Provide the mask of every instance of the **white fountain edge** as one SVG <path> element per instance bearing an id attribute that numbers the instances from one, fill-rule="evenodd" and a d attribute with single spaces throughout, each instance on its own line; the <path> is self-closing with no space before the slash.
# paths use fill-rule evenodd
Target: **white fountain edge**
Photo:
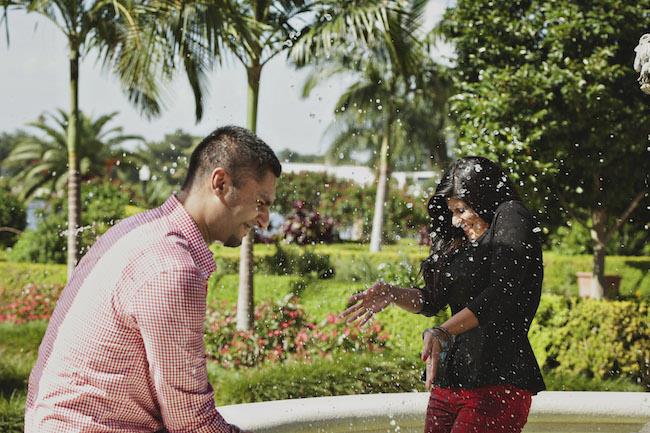
<path id="1" fill-rule="evenodd" d="M 428 399 L 428 393 L 399 393 L 397 394 L 378 394 L 323 397 L 253 403 L 218 407 L 220 413 L 230 422 L 246 429 L 268 431 L 316 431 L 318 425 L 327 424 L 332 431 L 341 431 L 350 430 L 351 425 L 363 422 L 366 427 L 384 425 L 392 420 L 402 426 L 413 426 L 422 425 Z M 616 424 L 642 424 L 650 422 L 650 393 L 618 392 L 542 392 L 534 396 L 528 423 L 578 423 L 583 421 Z"/>

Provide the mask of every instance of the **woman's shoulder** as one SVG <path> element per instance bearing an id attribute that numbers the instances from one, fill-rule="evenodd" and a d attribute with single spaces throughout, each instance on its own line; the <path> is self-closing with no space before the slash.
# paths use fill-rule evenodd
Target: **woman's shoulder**
<path id="1" fill-rule="evenodd" d="M 528 232 L 533 230 L 534 226 L 536 226 L 534 217 L 525 205 L 520 200 L 510 200 L 500 204 L 495 211 L 492 227 L 498 232 L 510 232 L 515 231 Z"/>
<path id="2" fill-rule="evenodd" d="M 511 216 L 516 216 L 525 217 L 531 220 L 532 215 L 528 208 L 519 200 L 510 200 L 502 203 L 498 206 L 495 212 L 495 218 L 500 216 L 504 217 Z"/>

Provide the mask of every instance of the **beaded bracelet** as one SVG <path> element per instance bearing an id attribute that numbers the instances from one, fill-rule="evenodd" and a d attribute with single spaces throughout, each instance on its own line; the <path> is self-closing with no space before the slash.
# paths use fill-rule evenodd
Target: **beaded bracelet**
<path id="1" fill-rule="evenodd" d="M 446 328 L 439 326 L 435 326 L 437 327 L 428 328 L 424 330 L 422 335 L 423 339 L 427 332 L 432 332 L 434 337 L 437 339 L 441 346 L 442 352 L 447 352 L 449 348 L 451 342 L 453 342 L 453 336 Z M 439 336 L 436 331 L 438 331 L 444 335 L 444 339 Z"/>

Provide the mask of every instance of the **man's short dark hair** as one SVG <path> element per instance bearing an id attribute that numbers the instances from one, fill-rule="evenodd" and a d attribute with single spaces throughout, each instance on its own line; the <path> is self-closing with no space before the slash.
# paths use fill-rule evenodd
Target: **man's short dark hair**
<path id="1" fill-rule="evenodd" d="M 215 167 L 223 167 L 232 177 L 234 186 L 238 187 L 244 179 L 250 176 L 259 181 L 270 171 L 278 178 L 281 174 L 281 164 L 272 149 L 262 140 L 249 130 L 238 126 L 225 126 L 217 129 L 207 136 L 197 145 L 190 158 L 188 172 L 182 188 L 185 192 L 191 189 L 195 181 L 209 175 Z"/>

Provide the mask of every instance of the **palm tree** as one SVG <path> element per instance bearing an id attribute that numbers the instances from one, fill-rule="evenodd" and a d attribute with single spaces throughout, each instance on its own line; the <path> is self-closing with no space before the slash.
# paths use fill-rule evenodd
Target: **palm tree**
<path id="1" fill-rule="evenodd" d="M 274 1 L 258 0 L 245 0 L 236 3 L 236 14 L 249 20 L 253 29 L 260 30 L 251 32 L 247 35 L 240 34 L 233 26 L 223 39 L 230 52 L 245 68 L 247 76 L 248 95 L 247 106 L 247 128 L 257 133 L 257 123 L 260 83 L 264 66 L 277 55 L 297 49 L 296 59 L 301 58 L 306 61 L 307 57 L 332 50 L 331 42 L 333 38 L 352 42 L 357 44 L 368 41 L 379 28 L 385 29 L 385 17 L 388 10 L 398 7 L 394 1 L 356 0 L 352 2 L 341 2 L 337 0 L 278 0 Z M 253 232 L 251 231 L 243 240 L 240 254 L 239 285 L 237 315 L 237 328 L 241 330 L 251 329 L 253 324 L 254 298 L 253 251 Z"/>
<path id="2" fill-rule="evenodd" d="M 444 68 L 423 57 L 431 66 L 422 65 L 422 78 L 418 87 L 414 89 L 406 89 L 406 94 L 392 95 L 399 108 L 399 118 L 390 140 L 393 151 L 391 160 L 393 169 L 402 171 L 419 170 L 444 169 L 449 161 L 445 131 L 447 113 L 446 103 L 451 91 L 451 83 Z M 330 163 L 349 162 L 354 161 L 354 154 L 364 154 L 369 156 L 365 163 L 375 167 L 379 161 L 379 155 L 376 150 L 381 147 L 381 127 L 383 119 L 383 110 L 377 110 L 370 106 L 347 108 L 341 97 L 335 110 L 335 121 L 327 128 L 325 135 L 331 142 L 325 156 Z M 364 81 L 372 81 L 373 77 L 365 77 Z"/>
<path id="3" fill-rule="evenodd" d="M 27 124 L 37 130 L 38 134 L 27 134 L 21 137 L 3 163 L 14 174 L 13 181 L 23 199 L 30 199 L 41 190 L 45 189 L 47 194 L 53 194 L 63 192 L 68 181 L 69 173 L 67 169 L 68 159 L 67 134 L 69 119 L 67 113 L 60 109 L 55 113 L 45 113 L 39 117 L 37 121 Z M 78 153 L 80 178 L 84 180 L 111 175 L 116 163 L 122 159 L 126 151 L 121 147 L 126 141 L 143 140 L 139 135 L 124 135 L 121 127 L 110 127 L 109 123 L 118 115 L 117 111 L 92 119 L 79 112 L 79 144 Z"/>
<path id="4" fill-rule="evenodd" d="M 230 0 L 214 1 L 208 5 L 199 1 L 170 2 L 159 0 L 95 0 L 89 1 L 67 0 L 0 0 L 0 5 L 5 8 L 5 22 L 7 9 L 20 9 L 43 16 L 54 24 L 65 36 L 68 46 L 70 103 L 66 137 L 68 168 L 68 275 L 72 273 L 78 257 L 78 231 L 81 215 L 79 181 L 79 63 L 82 57 L 92 50 L 96 50 L 105 67 L 116 74 L 129 98 L 147 117 L 160 114 L 160 79 L 169 79 L 177 63 L 182 63 L 195 96 L 197 120 L 202 116 L 202 97 L 205 78 L 203 72 L 209 65 L 204 63 L 205 58 L 214 58 L 219 52 L 220 40 L 217 36 L 224 26 L 234 25 L 226 17 L 232 9 Z M 201 18 L 209 16 L 210 32 L 205 31 L 205 23 Z M 205 37 L 199 39 L 198 34 Z"/>
<path id="5" fill-rule="evenodd" d="M 384 38 L 371 45 L 370 50 L 341 52 L 324 65 L 322 69 L 310 75 L 304 87 L 305 97 L 321 81 L 342 73 L 363 72 L 357 73 L 358 80 L 347 89 L 339 99 L 335 112 L 343 125 L 341 132 L 334 141 L 333 151 L 337 153 L 349 152 L 354 141 L 358 142 L 361 149 L 371 150 L 378 155 L 377 188 L 370 246 L 370 252 L 378 252 L 381 247 L 384 212 L 384 205 L 388 192 L 388 181 L 393 164 L 393 159 L 400 149 L 412 148 L 413 141 L 407 136 L 402 117 L 409 111 L 416 118 L 417 107 L 428 102 L 423 100 L 425 79 L 433 82 L 423 68 L 430 68 L 430 60 L 424 46 L 418 38 L 426 0 L 412 0 L 404 11 L 391 11 L 387 18 L 389 30 Z"/>

